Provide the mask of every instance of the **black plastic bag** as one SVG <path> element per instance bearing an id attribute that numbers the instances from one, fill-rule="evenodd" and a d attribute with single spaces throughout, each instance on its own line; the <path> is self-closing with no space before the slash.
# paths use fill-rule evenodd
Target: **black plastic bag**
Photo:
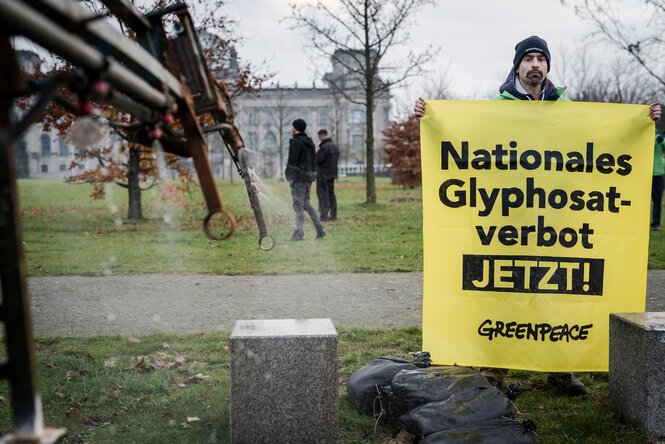
<path id="1" fill-rule="evenodd" d="M 352 374 L 347 384 L 347 393 L 358 411 L 363 414 L 376 415 L 382 409 L 376 405 L 377 397 L 384 399 L 390 398 L 390 385 L 391 381 L 396 374 L 402 370 L 419 368 L 413 363 L 405 359 L 391 356 L 376 359 L 367 364 Z"/>
<path id="2" fill-rule="evenodd" d="M 533 433 L 534 425 L 530 422 L 521 423 L 510 419 L 504 418 L 468 424 L 468 425 L 454 429 L 431 434 L 419 441 L 419 444 L 537 444 L 537 439 L 535 433 Z"/>
<path id="3" fill-rule="evenodd" d="M 500 391 L 495 388 L 475 387 L 470 389 L 452 394 L 448 399 L 442 401 L 427 403 L 416 407 L 399 417 L 399 421 L 407 431 L 421 438 L 436 432 L 453 429 L 470 424 L 504 417 L 514 419 L 517 411 L 508 398 Z"/>
<path id="4" fill-rule="evenodd" d="M 453 366 L 433 366 L 428 368 L 408 369 L 401 371 L 394 376 L 391 383 L 391 388 L 394 398 L 390 405 L 390 416 L 398 418 L 414 408 L 424 404 L 446 400 L 455 394 L 469 391 L 478 388 L 493 389 L 484 376 L 473 369 L 467 367 Z"/>

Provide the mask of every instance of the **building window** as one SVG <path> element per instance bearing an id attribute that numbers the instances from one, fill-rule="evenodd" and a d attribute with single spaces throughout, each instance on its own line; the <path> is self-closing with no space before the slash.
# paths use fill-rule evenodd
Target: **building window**
<path id="1" fill-rule="evenodd" d="M 42 173 L 47 173 L 48 171 L 48 166 L 47 164 L 43 164 L 42 163 L 41 168 Z"/>
<path id="2" fill-rule="evenodd" d="M 51 140 L 49 135 L 44 133 L 41 136 L 41 156 L 50 156 L 51 152 Z"/>
<path id="3" fill-rule="evenodd" d="M 266 112 L 265 117 L 266 115 L 266 124 L 269 125 L 274 125 L 276 122 L 275 117 L 272 112 Z"/>
<path id="4" fill-rule="evenodd" d="M 365 115 L 364 111 L 360 110 L 352 110 L 350 114 L 349 115 L 349 123 L 352 124 L 360 124 L 365 123 Z"/>
<path id="5" fill-rule="evenodd" d="M 258 122 L 257 113 L 253 112 L 250 112 L 249 115 L 249 124 L 252 125 L 257 125 Z"/>
<path id="6" fill-rule="evenodd" d="M 61 171 L 66 171 L 66 165 L 64 164 L 60 164 L 59 167 L 60 171 L 63 172 Z"/>
<path id="7" fill-rule="evenodd" d="M 353 135 L 352 138 L 352 145 L 354 149 L 359 150 L 363 148 L 363 142 L 364 144 L 363 136 L 361 135 Z"/>
<path id="8" fill-rule="evenodd" d="M 277 141 L 275 135 L 272 133 L 267 133 L 265 139 L 265 151 L 271 153 L 276 152 L 277 150 Z"/>
<path id="9" fill-rule="evenodd" d="M 57 140 L 59 140 L 59 155 L 63 157 L 65 157 L 69 156 L 69 151 L 68 147 L 62 137 L 61 137 Z"/>
<path id="10" fill-rule="evenodd" d="M 255 132 L 250 132 L 248 136 L 248 141 L 247 145 L 250 150 L 256 150 L 257 148 L 257 144 L 258 140 L 257 135 Z"/>
<path id="11" fill-rule="evenodd" d="M 320 117 L 319 120 L 320 125 L 327 125 L 328 120 L 328 116 L 326 111 L 322 111 L 319 116 Z"/>

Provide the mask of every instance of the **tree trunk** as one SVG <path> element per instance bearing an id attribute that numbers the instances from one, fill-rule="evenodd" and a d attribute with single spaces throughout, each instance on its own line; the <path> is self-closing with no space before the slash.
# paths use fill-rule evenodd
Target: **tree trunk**
<path id="1" fill-rule="evenodd" d="M 128 219 L 142 219 L 141 191 L 140 186 L 140 151 L 137 149 L 129 148 L 129 155 L 127 179 L 128 179 Z"/>
<path id="2" fill-rule="evenodd" d="M 376 201 L 375 177 L 374 166 L 374 145 L 373 122 L 373 117 L 374 101 L 373 96 L 369 93 L 367 93 L 366 108 L 366 188 L 366 203 L 375 205 Z"/>

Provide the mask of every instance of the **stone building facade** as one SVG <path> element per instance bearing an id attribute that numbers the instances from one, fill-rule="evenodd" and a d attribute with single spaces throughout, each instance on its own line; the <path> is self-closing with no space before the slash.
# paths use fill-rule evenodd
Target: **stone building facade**
<path id="1" fill-rule="evenodd" d="M 236 97 L 236 125 L 240 130 L 246 145 L 251 151 L 251 160 L 257 174 L 264 178 L 282 177 L 288 156 L 291 123 L 297 118 L 302 118 L 308 123 L 307 132 L 318 146 L 317 131 L 325 127 L 340 150 L 340 175 L 364 174 L 365 168 L 366 117 L 364 106 L 349 101 L 331 87 L 330 81 L 342 75 L 344 70 L 333 56 L 333 70 L 323 77 L 324 86 L 298 87 L 297 83 L 294 87 L 275 86 Z M 74 148 L 67 139 L 55 132 L 44 132 L 41 124 L 34 124 L 14 143 L 17 173 L 18 178 L 47 179 L 61 179 L 96 166 L 94 159 L 87 159 L 74 170 L 69 169 L 74 156 Z M 384 170 L 382 132 L 388 126 L 390 113 L 390 93 L 383 93 L 376 101 L 374 115 L 374 166 L 377 171 Z M 208 138 L 210 160 L 216 177 L 225 178 L 238 176 L 219 137 L 211 134 Z M 17 51 L 19 59 L 27 73 L 39 68 L 40 61 L 37 55 L 29 51 Z M 351 91 L 358 86 L 356 81 L 339 82 Z M 14 109 L 12 118 L 17 119 L 20 115 L 19 109 Z M 194 168 L 187 159 L 182 159 L 184 165 Z"/>
<path id="2" fill-rule="evenodd" d="M 363 174 L 366 161 L 365 149 L 366 135 L 366 115 L 364 106 L 349 101 L 340 93 L 336 93 L 329 81 L 341 75 L 342 68 L 333 56 L 333 71 L 325 75 L 323 81 L 326 87 L 318 87 L 314 84 L 309 88 L 296 85 L 289 87 L 278 86 L 262 89 L 255 94 L 245 94 L 239 97 L 236 104 L 236 123 L 241 132 L 246 145 L 254 154 L 255 171 L 263 177 L 282 177 L 288 155 L 291 124 L 296 118 L 303 118 L 307 123 L 307 134 L 318 144 L 317 132 L 324 127 L 340 149 L 340 174 Z M 382 131 L 388 127 L 390 115 L 390 95 L 384 92 L 376 100 L 374 114 L 374 168 L 380 172 L 383 168 L 383 152 Z M 336 83 L 349 87 L 347 94 L 357 87 L 357 82 Z"/>

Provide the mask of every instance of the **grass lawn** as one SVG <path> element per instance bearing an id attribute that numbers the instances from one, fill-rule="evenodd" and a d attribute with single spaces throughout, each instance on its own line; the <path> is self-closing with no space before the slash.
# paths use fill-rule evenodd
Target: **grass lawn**
<path id="1" fill-rule="evenodd" d="M 228 332 L 184 336 L 161 334 L 136 338 L 115 336 L 76 338 L 43 337 L 36 340 L 37 363 L 46 423 L 50 426 L 67 427 L 67 443 L 188 443 L 229 442 L 229 383 Z M 578 375 L 588 388 L 588 396 L 571 398 L 558 395 L 545 383 L 546 373 L 515 372 L 510 374 L 508 382 L 518 384 L 524 392 L 514 401 L 520 421 L 530 419 L 536 423 L 539 443 L 646 443 L 647 439 L 636 426 L 624 422 L 607 406 L 607 373 L 582 374 Z M 382 443 L 400 428 L 395 425 L 379 426 L 375 432 L 373 418 L 358 414 L 347 396 L 345 385 L 352 373 L 376 357 L 394 355 L 409 358 L 420 348 L 421 329 L 414 327 L 389 329 L 339 329 L 338 366 L 341 382 L 339 393 L 340 443 Z M 0 383 L 0 435 L 11 430 L 7 381 Z"/>
<path id="2" fill-rule="evenodd" d="M 54 181 L 19 180 L 21 212 L 27 273 L 31 276 L 54 275 L 138 274 L 164 272 L 187 274 L 285 274 L 345 271 L 422 271 L 422 212 L 420 189 L 405 189 L 391 185 L 387 179 L 377 180 L 378 203 L 370 208 L 364 203 L 365 189 L 361 178 L 340 180 L 337 188 L 339 221 L 324 223 L 329 236 L 314 242 L 315 232 L 313 224 L 306 218 L 304 242 L 293 243 L 285 242 L 296 226 L 289 188 L 287 182 L 269 181 L 261 186 L 263 197 L 262 204 L 268 229 L 278 243 L 272 251 L 266 252 L 258 249 L 258 232 L 247 198 L 244 185 L 239 179 L 219 186 L 221 197 L 227 208 L 237 219 L 238 227 L 234 235 L 224 242 L 207 239 L 202 230 L 202 218 L 207 214 L 200 189 L 194 189 L 182 205 L 162 203 L 158 187 L 144 194 L 143 221 L 126 220 L 127 197 L 121 188 L 109 186 L 108 200 L 94 201 L 88 196 L 91 190 L 89 186 L 66 184 Z M 317 206 L 313 186 L 312 191 L 313 204 Z"/>
<path id="3" fill-rule="evenodd" d="M 271 180 L 262 185 L 262 205 L 269 231 L 278 243 L 271 252 L 258 249 L 258 232 L 241 180 L 219 185 L 221 200 L 238 221 L 236 233 L 226 241 L 215 241 L 207 238 L 201 229 L 203 217 L 207 214 L 200 189 L 194 189 L 181 204 L 163 202 L 158 187 L 143 194 L 144 221 L 126 220 L 127 200 L 126 191 L 116 186 L 108 186 L 107 200 L 92 200 L 89 196 L 91 189 L 88 185 L 68 185 L 59 181 L 19 180 L 19 194 L 27 274 L 31 276 L 58 275 L 138 274 L 164 272 L 187 274 L 292 274 L 300 273 L 385 271 L 422 271 L 422 209 L 420 188 L 406 189 L 391 185 L 388 179 L 377 178 L 377 204 L 370 207 L 365 204 L 365 188 L 361 178 L 342 178 L 337 185 L 339 221 L 325 223 L 328 237 L 314 241 L 314 227 L 306 216 L 306 241 L 293 244 L 285 241 L 294 230 L 294 217 L 288 183 Z M 651 232 L 648 263 L 649 268 L 665 268 L 665 231 Z M 312 191 L 313 206 L 317 205 L 313 186 Z"/>
<path id="4" fill-rule="evenodd" d="M 261 185 L 267 226 L 279 243 L 272 252 L 258 250 L 258 234 L 241 181 L 220 184 L 221 199 L 238 220 L 238 229 L 231 239 L 220 242 L 207 239 L 200 226 L 206 213 L 200 190 L 196 189 L 180 204 L 162 203 L 158 187 L 144 194 L 144 221 L 126 220 L 126 193 L 118 187 L 108 187 L 108 199 L 96 202 L 89 198 L 90 187 L 51 181 L 19 181 L 19 186 L 26 268 L 29 276 L 170 273 L 193 274 L 278 274 L 376 271 L 422 271 L 422 210 L 420 189 L 405 189 L 391 185 L 387 179 L 377 179 L 377 205 L 366 206 L 364 183 L 357 179 L 341 179 L 337 189 L 340 220 L 326 223 L 328 237 L 315 241 L 312 222 L 306 221 L 306 241 L 297 243 L 283 242 L 295 228 L 288 185 L 274 180 Z M 123 443 L 146 442 L 226 442 L 228 438 L 228 332 L 177 336 L 164 334 L 141 337 L 139 342 L 118 336 L 83 338 L 37 337 L 36 342 L 39 377 L 47 425 L 68 428 L 67 442 Z M 607 404 L 608 380 L 607 373 L 579 374 L 579 378 L 588 386 L 588 396 L 581 398 L 558 397 L 545 383 L 545 373 L 515 372 L 508 377 L 524 391 L 515 402 L 519 420 L 530 419 L 536 423 L 539 443 L 643 443 L 647 440 L 638 427 L 624 422 Z M 421 347 L 421 330 L 415 327 L 404 329 L 339 329 L 340 417 L 341 443 L 384 442 L 398 429 L 394 426 L 375 426 L 372 418 L 358 415 L 346 395 L 345 383 L 353 372 L 375 358 L 388 355 L 408 357 Z M 665 232 L 650 233 L 649 268 L 665 268 Z M 6 382 L 0 382 L 0 435 L 11 430 L 10 396 Z"/>

